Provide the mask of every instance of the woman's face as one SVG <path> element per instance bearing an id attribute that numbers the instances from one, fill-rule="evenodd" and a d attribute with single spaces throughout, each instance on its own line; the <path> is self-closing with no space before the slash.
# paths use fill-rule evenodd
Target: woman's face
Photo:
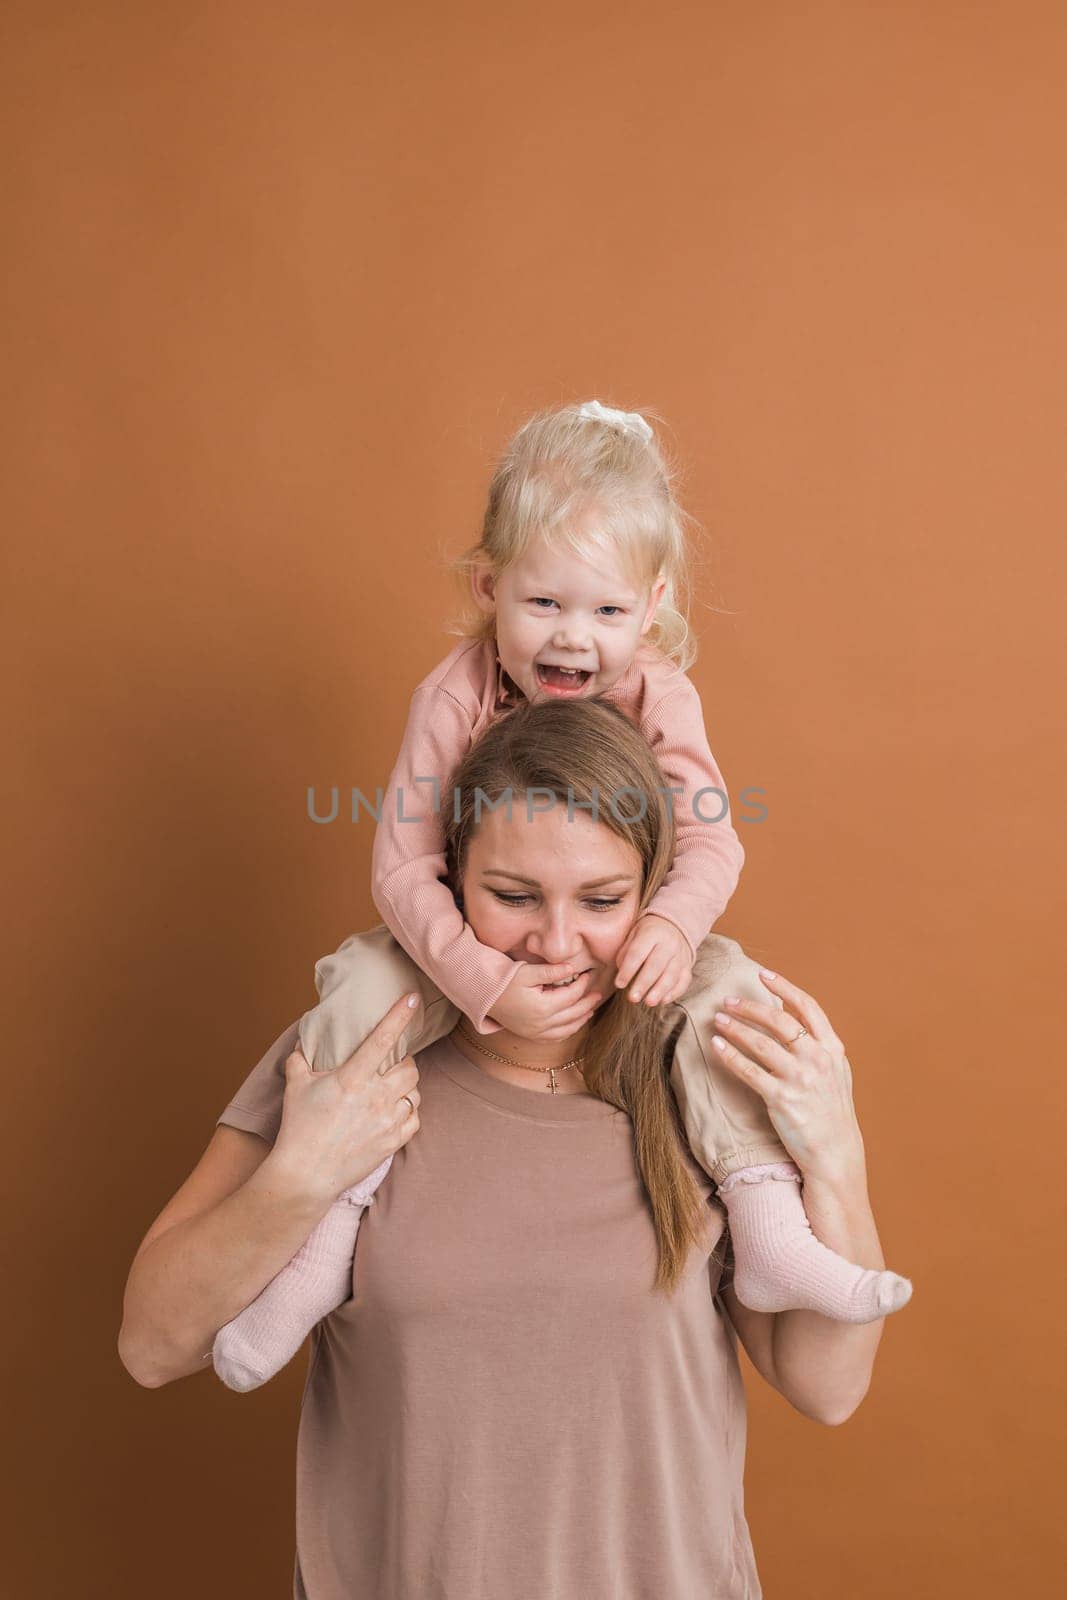
<path id="1" fill-rule="evenodd" d="M 593 970 L 588 988 L 608 997 L 615 975 L 615 957 L 637 915 L 642 887 L 641 857 L 628 841 L 577 808 L 569 820 L 566 804 L 557 800 L 549 810 L 528 812 L 526 795 L 514 795 L 510 810 L 485 811 L 469 846 L 462 884 L 464 915 L 481 942 L 530 965 L 573 962 L 578 973 Z"/>

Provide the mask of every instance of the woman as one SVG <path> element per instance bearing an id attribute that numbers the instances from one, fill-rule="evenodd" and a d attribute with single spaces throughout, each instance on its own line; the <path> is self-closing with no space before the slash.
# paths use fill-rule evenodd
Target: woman
<path id="1" fill-rule="evenodd" d="M 614 957 L 671 862 L 671 822 L 654 759 L 640 734 L 609 705 L 549 701 L 491 725 L 454 774 L 448 843 L 449 880 L 479 940 L 520 960 L 577 966 L 589 1011 L 571 1038 L 532 1040 L 497 1031 L 490 1054 L 464 1018 L 451 1035 L 383 1073 L 379 1069 L 412 1016 L 402 1001 L 336 1073 L 315 1074 L 295 1049 L 297 1023 L 280 1036 L 230 1102 L 200 1163 L 146 1236 L 130 1273 L 119 1352 L 134 1378 L 153 1388 L 203 1368 L 218 1329 L 252 1301 L 301 1245 L 336 1197 L 396 1151 L 398 1157 L 358 1230 L 352 1297 L 316 1327 L 298 1437 L 296 1596 L 540 1600 L 688 1600 L 695 1595 L 751 1600 L 761 1593 L 743 1508 L 745 1407 L 734 1334 L 762 1376 L 805 1416 L 833 1425 L 853 1413 L 869 1383 L 882 1323 L 842 1324 L 806 1311 L 759 1313 L 742 1306 L 731 1289 L 724 1213 L 687 1148 L 669 1084 L 664 1021 L 613 990 Z M 816 1002 L 793 985 L 768 975 L 768 1003 L 744 1000 L 719 1027 L 729 1067 L 759 1094 L 805 1181 L 805 1205 L 819 1239 L 872 1269 L 885 1266 L 866 1190 L 864 1155 L 843 1048 Z M 631 822 L 634 790 L 648 799 L 643 817 Z M 626 789 L 626 812 L 607 802 Z"/>

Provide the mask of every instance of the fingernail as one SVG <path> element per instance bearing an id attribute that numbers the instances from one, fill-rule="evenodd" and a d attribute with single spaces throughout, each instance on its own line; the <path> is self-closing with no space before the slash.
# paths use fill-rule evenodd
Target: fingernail
<path id="1" fill-rule="evenodd" d="M 728 1026 L 731 1024 L 733 1019 L 724 1013 L 720 1012 L 716 1012 L 714 1018 L 715 1022 L 721 1025 L 725 1024 Z"/>
<path id="2" fill-rule="evenodd" d="M 725 997 L 724 1004 L 729 1005 L 737 1005 L 741 1003 L 740 998 L 735 996 Z"/>
<path id="3" fill-rule="evenodd" d="M 406 1003 L 409 1008 L 415 1008 L 419 1002 L 419 996 L 416 994 L 411 994 L 407 996 Z"/>
<path id="4" fill-rule="evenodd" d="M 717 1036 L 712 1039 L 713 1046 L 721 1052 L 726 1050 L 727 1046 L 726 1041 Z"/>
<path id="5" fill-rule="evenodd" d="M 778 975 L 774 972 L 768 969 L 760 969 L 761 975 L 766 978 L 773 979 L 777 978 Z"/>

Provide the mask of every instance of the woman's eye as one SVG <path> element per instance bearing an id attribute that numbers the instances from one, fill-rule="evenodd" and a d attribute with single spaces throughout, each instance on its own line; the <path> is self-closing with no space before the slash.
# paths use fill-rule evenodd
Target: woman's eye
<path id="1" fill-rule="evenodd" d="M 492 893 L 499 902 L 506 905 L 519 907 L 530 904 L 534 897 L 528 894 L 500 891 L 493 888 Z M 602 897 L 588 898 L 583 902 L 588 908 L 597 912 L 609 911 L 621 904 L 623 896 L 616 897 Z"/>

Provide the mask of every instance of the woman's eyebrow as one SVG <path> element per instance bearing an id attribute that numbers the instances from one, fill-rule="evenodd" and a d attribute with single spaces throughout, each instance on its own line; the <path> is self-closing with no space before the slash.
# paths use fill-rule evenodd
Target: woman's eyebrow
<path id="1" fill-rule="evenodd" d="M 585 882 L 578 886 L 581 891 L 616 884 L 631 884 L 636 882 L 636 874 L 620 873 Z M 486 868 L 484 872 L 486 876 L 494 876 L 507 878 L 533 888 L 540 888 L 539 881 L 502 869 Z"/>

